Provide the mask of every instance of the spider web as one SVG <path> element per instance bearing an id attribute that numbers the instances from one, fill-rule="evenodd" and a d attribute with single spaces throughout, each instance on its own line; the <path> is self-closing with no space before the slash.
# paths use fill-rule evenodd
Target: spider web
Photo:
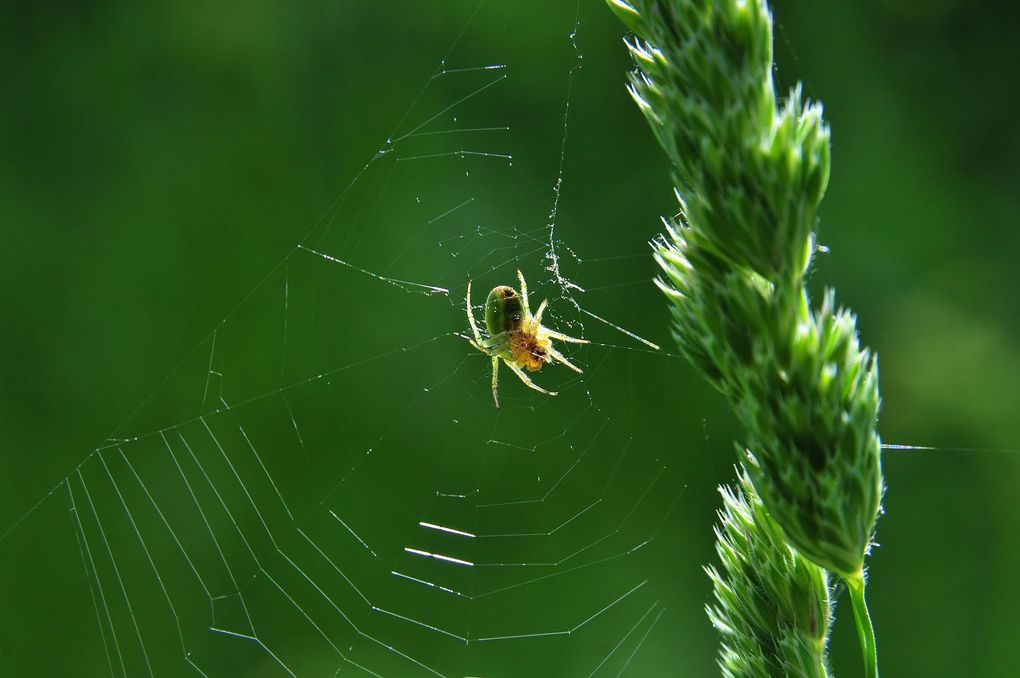
<path id="1" fill-rule="evenodd" d="M 501 92 L 521 73 L 499 59 L 499 43 L 483 48 L 472 39 L 487 33 L 499 15 L 484 3 L 431 74 L 393 131 L 313 227 L 133 414 L 3 533 L 0 543 L 8 583 L 26 591 L 62 590 L 61 606 L 17 609 L 23 634 L 42 636 L 59 629 L 83 674 L 140 675 L 180 671 L 202 675 L 364 673 L 375 675 L 604 675 L 639 666 L 665 614 L 664 531 L 683 492 L 683 481 L 657 454 L 657 442 L 636 425 L 633 373 L 680 360 L 647 337 L 664 344 L 662 318 L 634 318 L 620 305 L 621 294 L 654 294 L 646 234 L 627 237 L 625 254 L 583 240 L 583 225 L 566 223 L 562 210 L 577 75 L 582 66 L 580 3 L 565 19 L 550 58 L 563 77 L 556 111 L 537 131 Z M 464 296 L 469 278 L 481 302 L 489 287 L 514 283 L 516 269 L 525 271 L 534 305 L 548 297 L 547 326 L 592 342 L 563 348 L 584 374 L 550 366 L 534 377 L 559 397 L 535 394 L 502 369 L 500 410 L 491 405 L 488 359 L 468 346 Z M 521 135 L 549 133 L 557 142 L 543 158 L 514 152 Z M 78 561 L 73 576 L 49 577 L 38 558 Z M 15 666 L 46 665 L 27 648 L 4 650 Z"/>

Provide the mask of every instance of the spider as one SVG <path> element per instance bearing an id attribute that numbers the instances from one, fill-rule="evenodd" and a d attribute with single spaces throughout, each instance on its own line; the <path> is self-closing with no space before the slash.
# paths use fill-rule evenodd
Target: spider
<path id="1" fill-rule="evenodd" d="M 488 337 L 483 340 L 474 318 L 471 299 L 471 281 L 467 287 L 466 304 L 467 316 L 474 337 L 468 339 L 472 346 L 490 357 L 492 361 L 492 393 L 497 409 L 499 405 L 497 382 L 499 361 L 503 361 L 521 380 L 528 387 L 551 396 L 558 395 L 535 384 L 523 369 L 533 372 L 540 370 L 544 363 L 558 361 L 578 373 L 583 372 L 552 346 L 552 339 L 573 343 L 586 344 L 587 340 L 571 337 L 555 331 L 541 325 L 541 318 L 547 306 L 547 300 L 543 300 L 534 316 L 530 312 L 527 287 L 523 274 L 518 269 L 517 274 L 520 284 L 520 294 L 510 286 L 500 286 L 491 290 L 485 303 L 485 321 Z"/>

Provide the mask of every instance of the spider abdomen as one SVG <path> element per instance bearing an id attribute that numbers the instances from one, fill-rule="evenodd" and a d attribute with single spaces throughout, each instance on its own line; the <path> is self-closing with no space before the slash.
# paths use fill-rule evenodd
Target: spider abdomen
<path id="1" fill-rule="evenodd" d="M 495 288 L 489 293 L 485 306 L 485 320 L 488 331 L 491 337 L 504 332 L 509 333 L 519 331 L 523 323 L 523 308 L 520 297 L 514 289 L 508 286 L 500 286 Z"/>

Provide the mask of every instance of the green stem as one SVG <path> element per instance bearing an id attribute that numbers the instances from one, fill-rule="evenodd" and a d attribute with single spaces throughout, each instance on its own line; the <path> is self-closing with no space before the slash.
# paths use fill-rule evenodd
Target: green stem
<path id="1" fill-rule="evenodd" d="M 866 678 L 879 678 L 878 670 L 877 651 L 873 627 L 865 598 L 865 581 L 863 572 L 859 572 L 857 575 L 845 578 L 850 594 L 865 667 Z"/>

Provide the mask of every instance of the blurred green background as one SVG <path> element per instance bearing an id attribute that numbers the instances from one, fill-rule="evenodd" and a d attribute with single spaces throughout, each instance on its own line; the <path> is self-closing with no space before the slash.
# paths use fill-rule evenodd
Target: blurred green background
<path id="1" fill-rule="evenodd" d="M 198 3 L 60 2 L 10 3 L 0 13 L 0 240 L 3 244 L 0 396 L 0 675 L 177 674 L 323 675 L 341 673 L 480 675 L 715 675 L 716 639 L 704 616 L 717 484 L 730 478 L 740 432 L 724 404 L 674 352 L 646 244 L 672 206 L 664 161 L 622 85 L 627 63 L 621 28 L 601 2 L 471 2 Z M 1017 10 L 984 3 L 878 1 L 844 4 L 775 2 L 777 79 L 823 101 L 833 132 L 833 173 L 818 232 L 831 251 L 816 262 L 815 292 L 830 284 L 859 315 L 862 338 L 881 356 L 884 441 L 940 449 L 885 452 L 887 495 L 871 564 L 870 599 L 885 676 L 1008 676 L 1020 672 L 1019 625 L 1020 485 L 1018 227 Z M 550 325 L 594 341 L 572 354 L 587 370 L 583 380 L 550 368 L 535 379 L 562 392 L 554 401 L 527 391 L 504 368 L 499 413 L 489 402 L 488 363 L 462 341 L 464 284 L 474 277 L 476 303 L 522 268 L 535 298 L 551 298 Z M 835 676 L 861 673 L 847 600 L 841 595 L 831 650 Z M 558 285 L 545 258 L 553 205 L 562 273 L 587 292 Z M 404 546 L 459 555 L 477 566 L 458 569 L 404 552 Z M 466 542 L 421 530 L 422 520 L 488 535 Z M 448 287 L 449 295 L 419 295 L 382 277 Z M 663 346 L 658 355 L 589 314 L 593 313 Z M 450 593 L 393 575 L 394 570 L 457 591 Z M 331 263 L 299 244 L 364 269 Z"/>

